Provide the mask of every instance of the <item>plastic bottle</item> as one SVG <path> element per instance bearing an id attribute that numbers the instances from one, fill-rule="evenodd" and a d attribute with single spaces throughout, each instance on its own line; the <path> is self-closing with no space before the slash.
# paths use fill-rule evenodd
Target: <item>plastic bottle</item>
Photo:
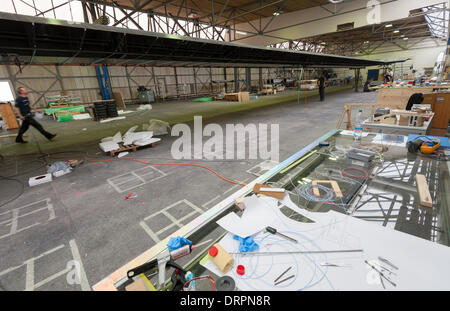
<path id="1" fill-rule="evenodd" d="M 184 291 L 194 291 L 196 290 L 195 285 L 196 281 L 195 280 L 191 282 L 190 282 L 188 286 L 189 287 L 184 288 Z M 189 270 L 186 274 L 186 281 L 188 281 L 194 278 L 194 274 L 190 271 Z"/>
<path id="2" fill-rule="evenodd" d="M 361 140 L 362 134 L 363 128 L 362 130 L 363 117 L 362 113 L 362 109 L 360 109 L 357 115 L 356 121 L 354 127 L 354 140 L 357 141 Z"/>

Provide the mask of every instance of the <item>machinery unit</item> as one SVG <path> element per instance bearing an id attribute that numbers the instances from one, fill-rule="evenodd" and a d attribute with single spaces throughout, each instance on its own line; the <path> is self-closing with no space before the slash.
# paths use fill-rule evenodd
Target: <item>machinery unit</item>
<path id="1" fill-rule="evenodd" d="M 139 103 L 142 104 L 146 104 L 155 102 L 155 97 L 154 93 L 151 89 L 147 89 L 147 88 L 143 86 L 139 86 L 137 90 L 138 92 Z"/>

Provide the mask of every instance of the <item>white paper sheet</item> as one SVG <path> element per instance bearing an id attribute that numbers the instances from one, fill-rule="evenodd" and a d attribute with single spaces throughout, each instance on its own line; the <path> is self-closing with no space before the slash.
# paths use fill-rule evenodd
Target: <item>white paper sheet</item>
<path id="1" fill-rule="evenodd" d="M 290 199 L 286 198 L 282 203 L 316 222 L 312 223 L 301 223 L 288 218 L 277 208 L 272 226 L 299 241 L 295 244 L 277 235 L 261 232 L 254 236 L 255 241 L 260 245 L 259 252 L 340 250 L 347 249 L 363 249 L 363 253 L 342 253 L 298 254 L 261 256 L 247 255 L 233 255 L 235 262 L 233 269 L 226 274 L 234 279 L 239 289 L 256 291 L 293 290 L 383 290 L 379 275 L 363 261 L 367 260 L 376 266 L 379 256 L 386 258 L 400 269 L 393 271 L 398 275 L 387 275 L 397 286 L 392 286 L 385 279 L 384 283 L 387 290 L 450 290 L 450 247 L 445 246 L 333 211 L 322 213 L 309 212 L 296 206 Z M 232 239 L 232 234 L 228 234 L 218 243 L 229 252 L 238 252 L 239 242 Z M 290 266 L 291 270 L 282 278 L 294 275 L 292 279 L 275 287 L 274 280 Z M 223 275 L 210 260 L 203 264 L 208 269 L 219 276 Z M 246 273 L 242 277 L 236 273 L 236 265 L 244 265 Z M 331 267 L 321 266 L 325 262 L 348 267 Z M 272 213 L 267 209 L 261 209 L 262 213 L 266 213 L 266 217 L 271 217 Z M 379 263 L 388 268 L 386 264 Z"/>
<path id="2" fill-rule="evenodd" d="M 241 218 L 233 212 L 228 214 L 216 222 L 223 228 L 231 233 L 244 238 L 255 234 L 261 231 L 272 223 L 276 215 L 274 211 L 277 206 L 277 200 L 269 197 L 259 198 L 254 194 L 251 198 L 246 199 L 244 203 L 246 207 Z"/>

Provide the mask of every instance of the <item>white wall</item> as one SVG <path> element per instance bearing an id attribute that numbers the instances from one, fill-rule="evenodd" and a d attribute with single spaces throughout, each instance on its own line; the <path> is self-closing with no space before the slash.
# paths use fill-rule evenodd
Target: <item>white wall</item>
<path id="1" fill-rule="evenodd" d="M 356 28 L 368 25 L 367 15 L 373 9 L 367 8 L 368 0 L 354 0 L 335 5 L 329 4 L 324 6 L 328 11 L 320 7 L 316 7 L 304 10 L 282 14 L 274 18 L 265 31 L 270 35 L 295 40 L 301 38 L 319 35 L 336 31 L 337 25 L 352 22 Z M 380 23 L 406 18 L 411 10 L 445 2 L 449 0 L 377 0 L 380 4 Z M 282 42 L 287 40 L 257 35 L 251 38 L 236 41 L 242 43 L 266 46 L 272 44 Z M 249 32 L 255 32 L 255 29 L 246 23 L 236 25 L 236 29 Z M 272 19 L 270 18 L 262 19 L 262 29 Z M 249 35 L 237 35 L 237 39 L 245 37 Z M 253 25 L 259 25 L 259 21 L 254 21 Z M 277 31 L 272 31 L 284 27 L 290 27 Z M 330 12 L 338 12 L 334 15 Z"/>
<path id="2" fill-rule="evenodd" d="M 445 52 L 447 47 L 446 43 L 440 42 L 441 46 L 436 46 L 436 42 L 431 39 L 423 40 L 412 48 L 408 50 L 401 50 L 400 52 L 396 46 L 397 51 L 392 51 L 392 46 L 388 46 L 375 52 L 374 54 L 361 56 L 362 58 L 384 60 L 396 60 L 409 58 L 410 60 L 406 61 L 403 66 L 403 70 L 405 74 L 409 74 L 410 72 L 409 68 L 412 64 L 414 69 L 420 72 L 426 67 L 434 67 L 438 56 L 441 52 Z M 401 65 L 397 63 L 395 75 L 400 74 Z M 364 80 L 366 79 L 367 75 L 367 68 L 361 71 Z"/>

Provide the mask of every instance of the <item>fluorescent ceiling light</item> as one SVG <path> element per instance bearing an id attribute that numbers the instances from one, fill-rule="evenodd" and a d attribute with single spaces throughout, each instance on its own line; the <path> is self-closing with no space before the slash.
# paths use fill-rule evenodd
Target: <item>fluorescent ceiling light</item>
<path id="1" fill-rule="evenodd" d="M 193 18 L 198 16 L 197 12 L 193 11 L 191 11 L 188 16 L 189 18 Z"/>
<path id="2" fill-rule="evenodd" d="M 273 13 L 274 16 L 278 16 L 281 14 L 278 12 L 279 11 Z"/>
<path id="3" fill-rule="evenodd" d="M 392 24 L 388 24 L 384 26 L 386 27 L 386 28 L 394 26 Z"/>
<path id="4" fill-rule="evenodd" d="M 408 40 L 408 37 L 404 37 L 406 38 L 403 38 L 403 40 Z"/>
<path id="5" fill-rule="evenodd" d="M 397 30 L 394 30 L 393 33 L 399 33 L 401 31 Z"/>
<path id="6" fill-rule="evenodd" d="M 239 34 L 243 35 L 247 35 L 247 32 L 236 30 L 236 33 Z"/>
<path id="7" fill-rule="evenodd" d="M 367 44 L 371 41 L 364 41 L 364 44 Z"/>

